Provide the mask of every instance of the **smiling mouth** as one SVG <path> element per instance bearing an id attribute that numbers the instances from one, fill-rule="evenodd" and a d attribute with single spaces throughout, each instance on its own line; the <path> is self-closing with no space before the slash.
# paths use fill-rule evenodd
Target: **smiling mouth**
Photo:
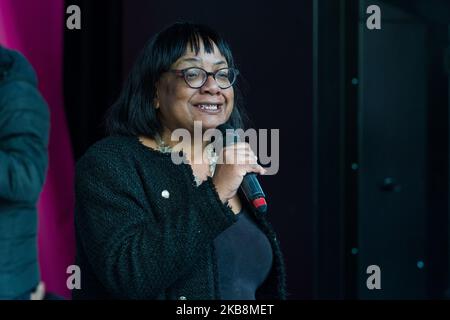
<path id="1" fill-rule="evenodd" d="M 220 104 L 198 104 L 193 106 L 203 112 L 210 113 L 217 113 L 221 111 L 222 107 L 222 105 Z"/>

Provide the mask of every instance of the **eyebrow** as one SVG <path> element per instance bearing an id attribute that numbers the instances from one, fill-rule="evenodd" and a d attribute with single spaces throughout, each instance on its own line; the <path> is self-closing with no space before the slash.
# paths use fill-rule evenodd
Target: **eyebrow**
<path id="1" fill-rule="evenodd" d="M 190 58 L 185 58 L 179 61 L 181 62 L 179 63 L 184 62 L 201 62 L 201 59 L 200 58 L 192 57 Z M 218 61 L 212 64 L 215 65 L 226 64 L 226 61 L 222 60 Z"/>

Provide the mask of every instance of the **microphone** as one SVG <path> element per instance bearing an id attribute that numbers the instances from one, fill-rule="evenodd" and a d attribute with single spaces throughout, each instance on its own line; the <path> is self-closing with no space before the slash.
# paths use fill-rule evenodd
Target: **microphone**
<path id="1" fill-rule="evenodd" d="M 267 204 L 264 193 L 260 185 L 255 173 L 247 173 L 244 177 L 240 187 L 243 193 L 250 204 L 257 212 L 262 213 L 266 213 L 267 209 Z M 223 124 L 217 127 L 221 132 L 224 137 L 224 146 L 230 145 L 235 143 L 240 142 L 240 136 L 236 133 L 234 128 L 227 124 Z"/>

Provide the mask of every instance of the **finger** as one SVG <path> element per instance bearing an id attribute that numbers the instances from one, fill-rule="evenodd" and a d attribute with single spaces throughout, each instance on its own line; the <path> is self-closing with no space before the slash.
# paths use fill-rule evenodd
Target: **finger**
<path id="1" fill-rule="evenodd" d="M 245 151 L 241 151 L 234 154 L 228 154 L 228 155 L 225 160 L 227 164 L 257 164 L 257 157 L 251 152 Z"/>
<path id="2" fill-rule="evenodd" d="M 246 150 L 253 151 L 251 147 L 248 143 L 242 142 L 240 142 L 229 146 L 227 146 L 223 148 L 223 152 L 231 152 L 234 150 Z"/>
<path id="3" fill-rule="evenodd" d="M 236 163 L 238 164 L 242 164 L 257 165 L 257 157 L 252 154 L 243 154 L 245 155 L 238 156 L 237 159 Z"/>
<path id="4" fill-rule="evenodd" d="M 247 167 L 247 172 L 251 172 L 263 175 L 267 172 L 262 166 L 258 165 L 251 165 Z"/>

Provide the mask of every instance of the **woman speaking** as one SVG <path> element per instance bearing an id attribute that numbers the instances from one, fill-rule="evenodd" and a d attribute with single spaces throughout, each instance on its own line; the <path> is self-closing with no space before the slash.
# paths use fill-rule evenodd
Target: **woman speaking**
<path id="1" fill-rule="evenodd" d="M 201 123 L 203 132 L 225 123 L 235 128 L 243 127 L 236 82 L 238 75 L 229 46 L 217 33 L 205 26 L 188 23 L 175 23 L 152 38 L 142 51 L 129 76 L 118 100 L 111 108 L 107 118 L 109 136 L 93 145 L 77 163 L 76 178 L 76 215 L 77 263 L 81 270 L 81 289 L 73 291 L 73 299 L 169 299 L 192 300 L 215 299 L 228 300 L 285 299 L 285 271 L 278 241 L 268 222 L 241 198 L 238 189 L 246 173 L 264 174 L 265 170 L 257 164 L 256 157 L 247 143 L 241 142 L 224 147 L 221 151 L 225 163 L 216 163 L 214 154 L 202 140 L 199 147 L 193 143 L 182 150 L 188 163 L 174 164 L 171 155 L 177 142 L 171 140 L 172 131 L 182 128 L 194 133 L 194 123 Z M 234 162 L 226 161 L 232 157 L 236 158 Z M 192 161 L 200 157 L 203 161 Z"/>

